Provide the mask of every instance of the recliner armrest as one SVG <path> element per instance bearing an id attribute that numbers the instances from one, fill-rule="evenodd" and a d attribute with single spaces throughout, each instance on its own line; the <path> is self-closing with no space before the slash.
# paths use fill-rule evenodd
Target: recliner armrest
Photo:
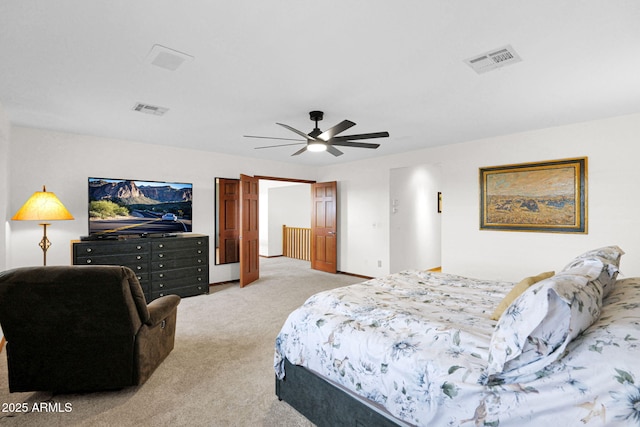
<path id="1" fill-rule="evenodd" d="M 180 302 L 181 298 L 176 295 L 167 295 L 151 301 L 147 306 L 150 316 L 149 320 L 145 323 L 150 326 L 154 326 L 158 324 L 163 320 L 177 307 Z"/>

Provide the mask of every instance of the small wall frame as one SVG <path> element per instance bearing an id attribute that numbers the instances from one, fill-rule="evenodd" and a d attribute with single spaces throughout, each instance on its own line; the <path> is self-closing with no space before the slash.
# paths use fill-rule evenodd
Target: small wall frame
<path id="1" fill-rule="evenodd" d="M 521 231 L 567 233 L 587 233 L 587 157 L 498 166 L 479 168 L 480 194 L 480 230 Z"/>

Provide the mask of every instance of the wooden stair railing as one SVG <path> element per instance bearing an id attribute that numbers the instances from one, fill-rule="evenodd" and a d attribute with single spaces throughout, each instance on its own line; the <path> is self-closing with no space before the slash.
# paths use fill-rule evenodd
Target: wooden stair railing
<path id="1" fill-rule="evenodd" d="M 287 257 L 308 261 L 310 261 L 310 242 L 311 230 L 310 228 L 290 227 L 283 225 L 283 255 Z"/>

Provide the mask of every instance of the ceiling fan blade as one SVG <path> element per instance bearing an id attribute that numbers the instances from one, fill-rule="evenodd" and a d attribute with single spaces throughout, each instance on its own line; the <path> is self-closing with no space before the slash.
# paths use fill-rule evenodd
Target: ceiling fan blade
<path id="1" fill-rule="evenodd" d="M 307 150 L 307 146 L 305 145 L 306 146 L 302 148 L 296 152 L 291 155 L 294 156 L 295 156 L 300 154 L 306 151 Z"/>
<path id="2" fill-rule="evenodd" d="M 347 141 L 341 142 L 340 141 L 336 142 L 335 139 L 330 143 L 333 145 L 350 147 L 375 149 L 379 147 L 380 145 L 381 144 L 367 143 L 351 142 Z"/>
<path id="3" fill-rule="evenodd" d="M 285 124 L 279 123 L 275 123 L 287 129 L 307 139 L 315 140 L 315 138 L 307 134 L 292 127 Z"/>
<path id="4" fill-rule="evenodd" d="M 254 149 L 260 149 L 271 148 L 280 147 L 297 145 L 306 144 L 306 142 L 299 142 L 297 143 L 281 144 L 277 145 L 263 146 L 258 147 L 254 147 Z"/>
<path id="5" fill-rule="evenodd" d="M 247 135 L 243 135 L 243 137 L 252 138 L 265 139 L 280 140 L 299 141 L 305 141 L 303 140 L 290 138 L 270 137 L 261 136 Z"/>
<path id="6" fill-rule="evenodd" d="M 327 144 L 327 151 L 333 155 L 337 157 L 343 154 L 344 153 L 334 147 L 330 144 Z"/>
<path id="7" fill-rule="evenodd" d="M 389 132 L 378 132 L 376 133 L 372 133 L 352 135 L 335 137 L 332 142 L 332 143 L 336 141 L 340 142 L 344 142 L 352 140 L 371 139 L 376 138 L 380 138 L 389 137 Z"/>
<path id="8" fill-rule="evenodd" d="M 342 121 L 342 122 L 318 135 L 317 138 L 322 140 L 326 142 L 333 138 L 336 135 L 356 125 L 354 122 L 347 120 Z"/>

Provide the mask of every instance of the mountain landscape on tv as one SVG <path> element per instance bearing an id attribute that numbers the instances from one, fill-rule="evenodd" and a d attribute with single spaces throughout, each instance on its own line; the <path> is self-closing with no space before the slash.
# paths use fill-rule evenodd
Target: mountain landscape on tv
<path id="1" fill-rule="evenodd" d="M 137 234 L 190 232 L 192 225 L 192 184 L 123 180 L 97 178 L 89 178 L 89 234 Z"/>

